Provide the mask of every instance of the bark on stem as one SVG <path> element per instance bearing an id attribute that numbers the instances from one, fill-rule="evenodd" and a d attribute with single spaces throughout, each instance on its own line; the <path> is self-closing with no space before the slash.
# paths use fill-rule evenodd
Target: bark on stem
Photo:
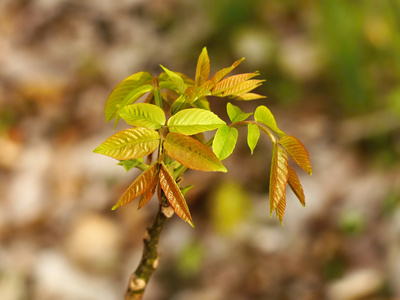
<path id="1" fill-rule="evenodd" d="M 131 275 L 125 296 L 125 300 L 137 300 L 142 299 L 148 282 L 152 274 L 157 267 L 158 263 L 158 256 L 157 249 L 160 235 L 167 221 L 173 214 L 172 207 L 161 205 L 152 225 L 146 231 L 144 239 L 144 246 L 141 260 L 135 272 Z"/>

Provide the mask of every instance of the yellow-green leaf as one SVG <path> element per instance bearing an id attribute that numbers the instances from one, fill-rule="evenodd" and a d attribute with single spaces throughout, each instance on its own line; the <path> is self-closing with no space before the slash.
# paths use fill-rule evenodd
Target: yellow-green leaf
<path id="1" fill-rule="evenodd" d="M 119 132 L 110 137 L 94 150 L 93 152 L 105 155 L 120 160 L 124 160 L 137 158 L 145 156 L 151 153 L 157 149 L 159 145 L 160 136 L 157 131 L 150 129 L 139 127 L 134 128 L 130 128 Z"/>
<path id="2" fill-rule="evenodd" d="M 265 96 L 254 93 L 246 93 L 244 94 L 234 98 L 235 100 L 239 100 L 246 101 L 255 100 L 265 98 L 267 97 Z"/>
<path id="3" fill-rule="evenodd" d="M 207 110 L 195 108 L 185 109 L 178 112 L 169 119 L 167 124 L 170 132 L 183 133 L 181 134 L 191 135 L 202 132 L 216 129 L 225 124 L 225 122 L 212 112 Z"/>
<path id="4" fill-rule="evenodd" d="M 145 127 L 151 129 L 158 129 L 165 125 L 166 120 L 164 112 L 161 108 L 155 105 L 147 103 L 139 103 L 135 104 L 129 105 L 120 110 L 120 114 L 121 118 L 125 120 L 129 124 L 133 126 L 141 127 Z"/>
<path id="5" fill-rule="evenodd" d="M 288 158 L 286 152 L 274 142 L 273 147 L 273 151 L 271 168 L 270 183 L 269 187 L 270 205 L 270 211 L 271 215 L 274 210 L 277 209 L 277 213 L 280 220 L 282 220 L 284 212 L 284 206 L 286 199 L 286 188 L 288 180 Z"/>
<path id="6" fill-rule="evenodd" d="M 170 79 L 175 85 L 178 91 L 182 94 L 183 94 L 188 87 L 188 86 L 184 81 L 181 76 L 177 73 L 169 70 L 166 68 L 162 66 L 161 66 L 162 68 L 166 73 L 169 77 Z"/>
<path id="7" fill-rule="evenodd" d="M 248 124 L 248 129 L 247 142 L 252 154 L 258 142 L 260 135 L 260 131 L 257 125 L 255 124 L 250 124 L 252 123 Z"/>
<path id="8" fill-rule="evenodd" d="M 231 76 L 221 81 L 215 85 L 212 89 L 213 94 L 217 94 L 222 93 L 228 90 L 235 88 L 240 85 L 252 78 L 259 75 L 258 71 L 253 73 L 245 73 Z"/>
<path id="9" fill-rule="evenodd" d="M 164 165 L 165 164 L 161 164 L 160 173 L 159 172 L 160 181 L 160 185 L 165 194 L 166 198 L 167 198 L 168 202 L 174 210 L 177 215 L 182 219 L 187 222 L 194 228 L 194 225 L 191 217 L 190 212 L 185 199 L 179 187 L 175 181 L 172 176 Z"/>
<path id="10" fill-rule="evenodd" d="M 256 121 L 265 125 L 271 129 L 273 131 L 274 131 L 277 136 L 282 137 L 286 135 L 284 132 L 279 129 L 277 125 L 274 117 L 270 110 L 266 107 L 262 105 L 262 106 L 257 107 L 257 108 L 254 114 L 254 117 Z"/>
<path id="11" fill-rule="evenodd" d="M 238 131 L 236 128 L 230 127 L 226 125 L 222 125 L 217 131 L 214 137 L 212 148 L 219 160 L 223 160 L 230 156 L 232 153 L 235 147 L 238 137 Z"/>
<path id="12" fill-rule="evenodd" d="M 139 72 L 128 77 L 116 86 L 108 98 L 105 107 L 105 111 L 106 121 L 109 121 L 117 115 L 117 111 L 121 108 L 132 103 L 145 93 L 150 91 L 154 88 L 151 85 L 153 81 L 153 76 L 148 72 Z"/>
<path id="13" fill-rule="evenodd" d="M 121 197 L 117 203 L 113 206 L 112 211 L 119 207 L 129 203 L 139 196 L 151 189 L 155 180 L 158 180 L 158 167 L 157 163 L 155 163 L 139 175 L 131 185 L 125 192 Z"/>
<path id="14" fill-rule="evenodd" d="M 232 104 L 228 102 L 227 105 L 227 113 L 232 123 L 243 121 L 247 119 L 253 113 L 244 113 L 238 106 L 232 105 Z"/>
<path id="15" fill-rule="evenodd" d="M 285 149 L 293 160 L 304 170 L 309 174 L 311 175 L 312 173 L 312 169 L 311 164 L 309 159 L 309 155 L 303 144 L 296 138 L 293 136 L 284 136 L 286 137 L 282 137 L 279 141 L 279 144 Z"/>
<path id="16" fill-rule="evenodd" d="M 204 47 L 200 55 L 197 63 L 195 79 L 195 86 L 199 86 L 205 82 L 208 78 L 210 73 L 210 62 L 207 51 L 206 47 Z"/>
<path id="17" fill-rule="evenodd" d="M 292 169 L 289 165 L 288 170 L 288 183 L 290 187 L 297 197 L 302 205 L 305 206 L 305 197 L 303 189 L 298 177 L 294 169 Z"/>
<path id="18" fill-rule="evenodd" d="M 163 144 L 164 148 L 166 154 L 180 163 L 185 166 L 192 169 L 202 171 L 214 171 L 227 172 L 226 168 L 222 164 L 212 150 L 199 141 L 193 138 L 183 134 L 177 133 L 168 133 L 165 139 Z"/>

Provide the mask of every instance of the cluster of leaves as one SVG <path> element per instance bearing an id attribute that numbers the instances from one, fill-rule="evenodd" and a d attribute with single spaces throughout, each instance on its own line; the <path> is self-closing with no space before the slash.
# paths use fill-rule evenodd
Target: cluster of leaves
<path id="1" fill-rule="evenodd" d="M 164 72 L 155 78 L 149 72 L 140 72 L 130 76 L 121 82 L 113 91 L 107 101 L 105 108 L 106 121 L 116 118 L 115 125 L 121 118 L 134 127 L 115 133 L 93 151 L 119 160 L 128 171 L 135 167 L 143 171 L 134 181 L 112 209 L 125 205 L 140 196 L 139 208 L 143 207 L 157 191 L 160 204 L 164 198 L 179 217 L 193 226 L 192 219 L 184 196 L 191 187 L 179 188 L 182 173 L 188 168 L 201 171 L 227 172 L 221 161 L 230 156 L 234 149 L 238 138 L 238 127 L 246 126 L 248 130 L 247 141 L 252 154 L 256 146 L 261 132 L 265 133 L 273 142 L 273 151 L 269 189 L 270 195 L 270 214 L 275 210 L 281 222 L 286 208 L 286 188 L 288 184 L 303 205 L 305 204 L 304 192 L 296 173 L 288 164 L 288 156 L 308 173 L 312 171 L 307 151 L 298 139 L 285 133 L 279 129 L 273 115 L 267 107 L 261 105 L 254 111 L 254 121 L 247 120 L 253 113 L 244 113 L 239 107 L 228 102 L 227 111 L 231 124 L 228 124 L 211 111 L 207 96 L 227 97 L 236 100 L 247 101 L 266 97 L 250 92 L 262 84 L 263 80 L 251 79 L 260 74 L 257 72 L 240 74 L 226 77 L 243 59 L 237 61 L 231 66 L 218 71 L 210 78 L 210 63 L 206 48 L 204 48 L 199 57 L 196 70 L 195 81 L 180 73 L 171 71 L 162 66 Z M 217 130 L 213 138 L 205 142 L 203 132 Z M 144 103 L 135 103 L 142 96 L 146 97 Z M 152 155 L 158 148 L 158 155 L 155 160 Z M 142 159 L 147 156 L 146 164 Z"/>

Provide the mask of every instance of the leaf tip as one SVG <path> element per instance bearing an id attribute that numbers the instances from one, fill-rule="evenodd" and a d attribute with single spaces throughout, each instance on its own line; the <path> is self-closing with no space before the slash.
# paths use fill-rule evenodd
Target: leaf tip
<path id="1" fill-rule="evenodd" d="M 118 205 L 114 205 L 111 209 L 112 210 L 114 210 L 119 207 Z"/>

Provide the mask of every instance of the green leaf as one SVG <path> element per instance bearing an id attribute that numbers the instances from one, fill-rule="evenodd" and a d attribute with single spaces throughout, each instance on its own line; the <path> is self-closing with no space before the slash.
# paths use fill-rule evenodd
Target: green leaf
<path id="1" fill-rule="evenodd" d="M 189 107 L 190 105 L 189 101 L 188 103 L 187 95 L 183 94 L 182 94 L 172 103 L 171 108 L 171 114 L 173 115 L 180 111 Z"/>
<path id="2" fill-rule="evenodd" d="M 195 101 L 193 104 L 194 107 L 207 110 L 210 110 L 210 106 L 209 102 L 206 97 L 202 97 L 204 98 L 201 98 Z"/>
<path id="3" fill-rule="evenodd" d="M 169 70 L 166 68 L 162 66 L 161 66 L 162 68 L 166 73 L 169 77 L 170 79 L 175 85 L 178 91 L 182 94 L 185 92 L 188 87 L 188 86 L 184 81 L 181 76 L 177 73 Z"/>
<path id="4" fill-rule="evenodd" d="M 150 129 L 139 127 L 135 128 L 131 128 L 118 132 L 110 137 L 94 150 L 93 152 L 105 155 L 120 160 L 124 160 L 137 158 L 145 156 L 153 152 L 158 148 L 159 144 L 160 137 L 157 131 Z"/>
<path id="5" fill-rule="evenodd" d="M 200 55 L 197 63 L 195 79 L 195 86 L 199 86 L 205 82 L 208 78 L 210 73 L 210 62 L 207 51 L 206 47 L 204 47 Z"/>
<path id="6" fill-rule="evenodd" d="M 127 172 L 137 166 L 143 163 L 143 158 L 139 158 L 135 159 L 123 160 L 116 164 L 124 167 L 124 168 Z"/>
<path id="7" fill-rule="evenodd" d="M 117 203 L 112 208 L 112 211 L 119 207 L 129 203 L 139 196 L 151 189 L 155 179 L 159 180 L 158 179 L 158 167 L 157 163 L 152 164 L 146 171 L 142 172 L 125 192 L 121 197 Z"/>
<path id="8" fill-rule="evenodd" d="M 270 205 L 270 211 L 271 215 L 276 208 L 278 217 L 282 221 L 285 209 L 286 203 L 286 188 L 288 180 L 288 158 L 285 151 L 275 143 L 273 145 L 273 151 L 271 168 L 270 183 L 269 187 Z"/>
<path id="9" fill-rule="evenodd" d="M 302 205 L 305 206 L 305 197 L 303 189 L 298 177 L 295 171 L 289 165 L 288 168 L 288 183 L 290 187 L 297 197 Z"/>
<path id="10" fill-rule="evenodd" d="M 158 129 L 165 125 L 166 120 L 164 112 L 161 108 L 155 105 L 146 103 L 139 103 L 135 104 L 129 105 L 120 110 L 120 114 L 121 118 L 125 120 L 129 124 L 133 126 L 141 127 L 145 127 L 151 129 Z"/>
<path id="11" fill-rule="evenodd" d="M 248 124 L 248 129 L 247 142 L 252 154 L 258 142 L 260 135 L 260 131 L 257 125 L 255 124 Z"/>
<path id="12" fill-rule="evenodd" d="M 228 127 L 227 125 L 222 125 L 217 131 L 214 138 L 212 147 L 214 152 L 218 158 L 218 159 L 223 160 L 230 156 L 232 153 L 235 147 L 238 137 L 238 131 L 237 129 L 232 127 Z"/>
<path id="13" fill-rule="evenodd" d="M 238 106 L 232 105 L 232 104 L 228 102 L 227 105 L 227 112 L 230 119 L 232 123 L 234 123 L 246 120 L 252 113 L 244 113 Z"/>
<path id="14" fill-rule="evenodd" d="M 165 194 L 166 198 L 167 198 L 168 202 L 174 210 L 177 215 L 182 219 L 187 222 L 194 228 L 194 225 L 191 217 L 190 212 L 185 199 L 179 187 L 167 169 L 164 164 L 161 164 L 160 173 L 159 175 L 160 179 L 160 185 Z"/>
<path id="15" fill-rule="evenodd" d="M 256 110 L 254 116 L 254 117 L 256 121 L 265 125 L 275 132 L 275 133 L 278 137 L 282 137 L 286 135 L 284 132 L 279 129 L 277 125 L 274 117 L 270 110 L 267 107 L 263 106 L 258 106 Z"/>
<path id="16" fill-rule="evenodd" d="M 189 135 L 191 135 L 202 132 L 216 129 L 225 124 L 226 123 L 222 120 L 215 114 L 213 112 L 202 109 L 194 108 L 189 109 L 185 109 L 178 112 L 169 119 L 168 122 L 169 131 Z"/>
<path id="17" fill-rule="evenodd" d="M 124 106 L 132 103 L 145 93 L 151 91 L 153 87 L 150 85 L 153 81 L 153 77 L 150 73 L 146 72 L 140 72 L 130 76 L 122 81 L 121 83 L 116 86 L 108 98 L 105 107 L 105 114 L 107 122 L 114 118 L 117 114 L 118 109 Z"/>
<path id="18" fill-rule="evenodd" d="M 177 133 L 168 133 L 165 139 L 163 144 L 165 152 L 168 156 L 174 159 L 183 165 L 187 167 L 195 170 L 204 171 L 214 171 L 227 172 L 226 168 L 222 164 L 212 150 L 199 141 L 193 138 L 183 134 Z"/>
<path id="19" fill-rule="evenodd" d="M 311 175 L 312 173 L 312 169 L 309 158 L 309 155 L 303 144 L 296 138 L 293 136 L 285 136 L 279 140 L 279 144 L 285 149 L 293 160 L 304 170 L 309 174 Z"/>

